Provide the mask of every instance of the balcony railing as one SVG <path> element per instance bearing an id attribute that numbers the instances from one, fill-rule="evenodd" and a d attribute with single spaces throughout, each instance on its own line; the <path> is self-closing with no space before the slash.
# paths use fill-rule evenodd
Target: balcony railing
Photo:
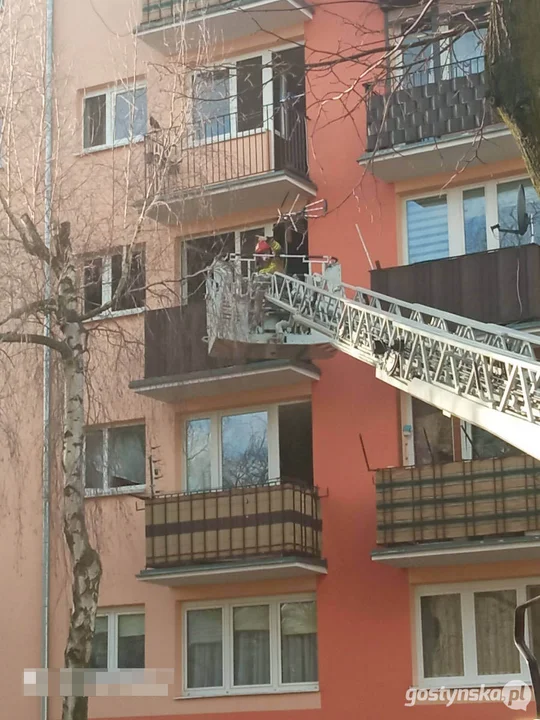
<path id="1" fill-rule="evenodd" d="M 187 123 L 183 126 L 155 130 L 145 138 L 146 184 L 147 196 L 167 198 L 173 195 L 263 175 L 278 171 L 287 171 L 303 178 L 307 176 L 306 127 L 305 112 L 295 105 L 286 103 L 279 107 L 266 106 L 248 113 L 231 113 L 208 119 Z"/>
<path id="2" fill-rule="evenodd" d="M 508 324 L 530 321 L 540 319 L 540 245 L 529 244 L 521 247 L 512 247 L 408 265 L 379 269 L 371 272 L 371 288 L 375 291 L 408 302 L 421 304 L 481 321 Z"/>
<path id="3" fill-rule="evenodd" d="M 367 113 L 367 153 L 407 144 L 435 140 L 449 134 L 471 131 L 497 122 L 490 106 L 485 101 L 485 91 L 486 81 L 484 56 L 433 67 L 424 61 L 415 64 L 368 86 Z"/>
<path id="4" fill-rule="evenodd" d="M 268 557 L 289 557 L 321 559 L 321 540 L 322 526 L 319 495 L 316 488 L 284 482 L 191 493 L 180 493 L 158 496 L 146 500 L 146 566 L 153 569 L 189 566 L 220 562 Z"/>
<path id="5" fill-rule="evenodd" d="M 156 0 L 143 0 L 143 5 L 142 24 L 166 22 L 177 19 L 184 19 L 188 13 L 204 12 L 213 7 L 218 6 L 223 4 L 223 0 L 186 0 Z"/>
<path id="6" fill-rule="evenodd" d="M 511 457 L 457 462 L 421 467 L 379 469 L 376 474 L 377 522 L 377 544 L 383 546 L 451 540 L 517 535 L 540 531 L 540 463 L 529 456 Z"/>

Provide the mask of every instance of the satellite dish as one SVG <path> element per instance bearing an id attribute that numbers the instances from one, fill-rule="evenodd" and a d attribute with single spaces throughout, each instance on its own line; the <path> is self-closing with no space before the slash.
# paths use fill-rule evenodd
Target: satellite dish
<path id="1" fill-rule="evenodd" d="M 518 233 L 520 236 L 524 236 L 529 228 L 530 220 L 529 216 L 527 213 L 525 191 L 524 185 L 520 184 L 518 191 L 517 208 L 517 215 Z"/>

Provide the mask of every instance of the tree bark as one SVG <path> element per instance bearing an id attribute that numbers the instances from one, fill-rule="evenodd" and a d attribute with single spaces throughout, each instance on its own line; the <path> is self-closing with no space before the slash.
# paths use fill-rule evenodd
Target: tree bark
<path id="1" fill-rule="evenodd" d="M 63 515 L 64 533 L 71 559 L 72 576 L 72 609 L 64 659 L 66 669 L 81 670 L 87 667 L 90 661 L 102 570 L 99 555 L 90 543 L 85 519 L 83 463 L 85 369 L 84 365 L 85 330 L 77 315 L 76 270 L 72 261 L 68 261 L 65 275 L 60 284 L 59 300 L 64 321 L 62 325 L 65 341 L 71 352 L 71 357 L 63 360 L 65 402 L 63 426 L 64 432 L 63 462 L 64 476 L 64 502 Z M 73 688 L 81 696 L 64 697 L 62 720 L 88 720 L 88 698 L 82 696 L 82 688 L 79 683 L 73 683 Z"/>
<path id="2" fill-rule="evenodd" d="M 540 3 L 536 0 L 492 0 L 486 52 L 487 62 L 488 98 L 496 109 L 516 140 L 536 191 L 540 196 Z"/>

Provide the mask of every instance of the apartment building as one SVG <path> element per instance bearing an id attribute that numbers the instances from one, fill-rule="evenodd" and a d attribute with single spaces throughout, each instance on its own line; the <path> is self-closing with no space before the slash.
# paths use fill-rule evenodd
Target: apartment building
<path id="1" fill-rule="evenodd" d="M 233 253 L 249 263 L 260 234 L 285 242 L 278 215 L 324 199 L 328 211 L 297 229 L 287 247 L 289 255 L 338 258 L 345 282 L 476 319 L 535 331 L 539 320 L 537 219 L 540 207 L 512 138 L 484 103 L 483 3 L 439 3 L 422 23 L 415 22 L 422 5 L 410 1 L 314 3 L 287 0 L 193 3 L 184 6 L 174 0 L 96 0 L 77 4 L 55 0 L 56 95 L 59 115 L 69 129 L 58 142 L 59 164 L 68 167 L 69 211 L 76 220 L 78 207 L 109 221 L 82 246 L 83 302 L 90 311 L 113 296 L 131 234 L 115 213 L 134 224 L 142 207 L 145 217 L 133 257 L 129 291 L 99 323 L 89 356 L 91 385 L 85 453 L 88 519 L 104 568 L 92 664 L 96 668 L 172 668 L 175 680 L 168 697 L 99 697 L 90 699 L 90 718 L 111 719 L 238 716 L 287 718 L 472 717 L 510 718 L 513 711 L 502 703 L 441 705 L 419 699 L 416 708 L 405 707 L 411 688 L 495 686 L 527 678 L 527 670 L 512 644 L 514 606 L 540 589 L 537 462 L 477 427 L 463 423 L 378 381 L 372 368 L 342 353 L 322 359 L 308 346 L 221 346 L 209 354 L 205 271 L 215 257 Z M 22 669 L 39 666 L 42 641 L 40 474 L 40 420 L 33 409 L 25 424 L 29 449 L 17 467 L 3 461 L 14 488 L 18 472 L 31 479 L 24 514 L 13 499 L 7 519 L 25 530 L 1 549 L 7 587 L 0 601 L 4 652 L 0 688 L 9 717 L 44 717 L 39 701 L 22 697 Z M 48 635 L 50 668 L 61 667 L 71 599 L 61 529 L 53 509 Z M 343 100 L 340 94 L 357 81 L 358 66 L 339 61 L 330 73 L 326 63 L 366 42 L 396 42 L 407 34 L 401 51 L 366 75 L 366 101 Z M 515 197 L 523 182 L 533 223 L 522 245 L 502 229 L 515 225 Z M 454 40 L 416 44 L 454 23 L 468 26 Z M 130 194 L 117 199 L 111 189 L 127 176 Z M 310 262 L 296 259 L 292 273 L 310 274 Z M 60 717 L 59 700 L 50 698 L 48 718 Z M 537 647 L 540 617 L 528 629 Z"/>

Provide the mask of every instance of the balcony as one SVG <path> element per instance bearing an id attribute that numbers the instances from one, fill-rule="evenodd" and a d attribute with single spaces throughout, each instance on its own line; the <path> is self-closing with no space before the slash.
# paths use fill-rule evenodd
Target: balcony
<path id="1" fill-rule="evenodd" d="M 186 305 L 145 312 L 145 377 L 130 384 L 131 388 L 139 394 L 164 402 L 176 403 L 191 397 L 211 396 L 272 387 L 280 387 L 319 380 L 320 371 L 309 362 L 309 346 L 265 345 L 220 346 L 219 340 L 214 352 L 210 354 L 207 340 L 206 301 L 202 298 L 190 300 Z"/>
<path id="2" fill-rule="evenodd" d="M 313 10 L 308 2 L 293 0 L 238 0 L 231 2 L 227 0 L 158 0 L 143 0 L 143 10 L 142 21 L 137 30 L 138 36 L 152 48 L 164 54 L 172 54 L 183 48 L 188 50 L 197 49 L 202 36 L 207 37 L 211 44 L 225 43 L 260 32 L 267 32 L 274 40 L 275 34 L 311 19 L 313 15 Z"/>
<path id="3" fill-rule="evenodd" d="M 401 567 L 495 561 L 534 558 L 540 558 L 540 463 L 527 455 L 502 458 L 455 462 L 418 467 L 384 469 L 376 471 L 377 535 L 377 549 L 372 555 L 374 560 Z"/>
<path id="4" fill-rule="evenodd" d="M 371 288 L 375 291 L 408 302 L 422 304 L 479 321 L 508 325 L 540 320 L 540 246 L 532 243 L 521 247 L 512 247 L 407 265 L 375 270 L 371 272 Z"/>
<path id="5" fill-rule="evenodd" d="M 139 574 L 140 579 L 170 586 L 216 582 L 237 582 L 242 579 L 249 580 L 275 579 L 325 573 L 326 566 L 321 554 L 322 526 L 319 495 L 316 488 L 286 481 L 266 485 L 239 487 L 195 493 L 176 493 L 145 499 L 146 531 L 146 569 Z"/>
<path id="6" fill-rule="evenodd" d="M 447 171 L 455 171 L 474 164 L 495 162 L 519 156 L 519 150 L 508 130 L 495 115 L 485 98 L 486 76 L 483 56 L 434 68 L 430 67 L 387 76 L 367 87 L 367 143 L 366 152 L 359 162 L 369 167 L 374 174 L 388 183 Z"/>
<path id="7" fill-rule="evenodd" d="M 264 106 L 257 117 L 231 113 L 210 120 L 152 132 L 147 136 L 145 152 L 146 197 L 152 200 L 147 214 L 154 219 L 169 224 L 178 224 L 201 218 L 222 216 L 235 212 L 271 207 L 286 210 L 296 201 L 297 208 L 309 202 L 317 191 L 308 178 L 305 113 L 292 107 L 287 109 Z M 255 127 L 249 131 L 241 128 Z M 286 128 L 284 133 L 278 127 Z"/>

